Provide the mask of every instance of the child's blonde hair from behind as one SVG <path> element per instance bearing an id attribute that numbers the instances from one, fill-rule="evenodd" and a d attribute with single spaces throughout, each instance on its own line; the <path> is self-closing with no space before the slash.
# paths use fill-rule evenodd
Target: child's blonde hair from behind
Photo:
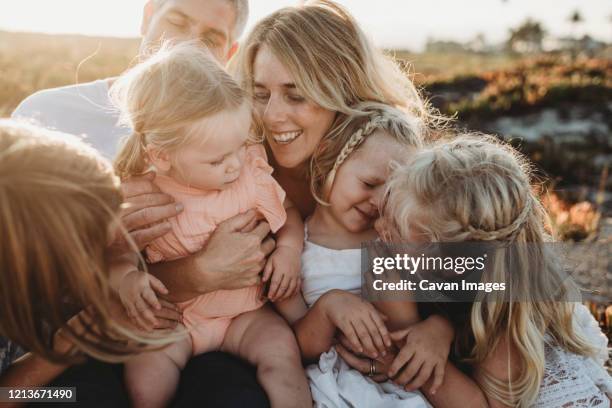
<path id="1" fill-rule="evenodd" d="M 378 130 L 382 130 L 402 145 L 418 148 L 422 146 L 423 141 L 421 121 L 413 116 L 389 105 L 371 101 L 367 101 L 354 106 L 360 113 L 347 116 L 337 123 L 337 131 L 333 138 L 324 139 L 318 149 L 319 153 L 311 162 L 311 189 L 316 200 L 323 205 L 328 205 L 327 200 L 335 179 L 335 175 L 339 168 L 364 142 L 367 138 Z"/>
<path id="2" fill-rule="evenodd" d="M 470 323 L 474 344 L 464 345 L 464 357 L 475 363 L 483 362 L 504 335 L 518 350 L 522 373 L 510 384 L 496 379 L 486 373 L 482 373 L 485 391 L 489 397 L 514 406 L 529 407 L 537 396 L 544 372 L 544 335 L 550 335 L 554 342 L 568 351 L 582 355 L 590 355 L 594 352 L 588 344 L 572 327 L 572 304 L 560 301 L 542 301 L 543 293 L 556 294 L 562 299 L 577 289 L 562 272 L 557 258 L 544 243 L 551 240 L 545 229 L 547 214 L 532 189 L 530 167 L 525 159 L 510 146 L 490 136 L 480 135 L 461 135 L 450 141 L 441 141 L 421 151 L 406 164 L 396 170 L 388 183 L 388 199 L 384 210 L 385 218 L 395 226 L 402 237 L 409 237 L 411 228 L 415 228 L 433 242 L 488 241 L 500 241 L 504 243 L 529 244 L 529 251 L 523 249 L 496 255 L 491 276 L 482 277 L 491 282 L 506 282 L 509 289 L 526 297 L 528 301 L 490 301 L 480 298 L 472 306 Z"/>
<path id="3" fill-rule="evenodd" d="M 190 125 L 197 121 L 225 110 L 236 110 L 248 101 L 245 92 L 215 60 L 207 50 L 196 42 L 182 42 L 175 44 L 165 43 L 161 49 L 147 59 L 119 77 L 112 86 L 110 92 L 112 100 L 121 112 L 121 122 L 133 129 L 133 133 L 125 140 L 115 162 L 116 173 L 123 179 L 133 175 L 142 174 L 148 169 L 147 154 L 147 146 L 154 145 L 169 152 L 190 141 L 191 136 L 187 130 Z"/>
<path id="4" fill-rule="evenodd" d="M 122 199 L 117 178 L 109 164 L 90 148 L 72 136 L 49 131 L 27 124 L 2 119 L 0 123 L 0 275 L 0 333 L 31 351 L 57 362 L 74 360 L 75 354 L 67 355 L 54 350 L 54 335 L 61 328 L 66 338 L 84 352 L 97 358 L 116 362 L 143 348 L 136 343 L 147 340 L 118 325 L 110 307 L 112 293 L 108 281 L 109 260 L 108 252 L 111 224 L 120 226 L 118 215 Z M 84 307 L 88 310 L 91 320 L 81 319 L 82 329 L 78 330 L 67 324 L 68 319 Z M 137 340 L 129 346 L 126 339 Z"/>

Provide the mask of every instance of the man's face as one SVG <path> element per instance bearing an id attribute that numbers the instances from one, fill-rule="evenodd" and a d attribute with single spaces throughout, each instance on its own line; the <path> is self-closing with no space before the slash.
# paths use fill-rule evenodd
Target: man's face
<path id="1" fill-rule="evenodd" d="M 160 5 L 154 4 L 151 0 L 146 4 L 141 31 L 142 35 L 141 53 L 165 40 L 174 40 L 181 41 L 198 39 L 205 43 L 215 57 L 224 65 L 236 49 L 232 36 L 236 18 L 235 10 L 230 1 L 224 0 L 167 0 Z"/>

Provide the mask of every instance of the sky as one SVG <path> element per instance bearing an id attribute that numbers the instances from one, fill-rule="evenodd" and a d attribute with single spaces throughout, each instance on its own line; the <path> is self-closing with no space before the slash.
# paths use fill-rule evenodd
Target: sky
<path id="1" fill-rule="evenodd" d="M 421 51 L 428 38 L 444 40 L 467 41 L 482 33 L 489 42 L 499 42 L 507 38 L 509 29 L 518 25 L 529 17 L 541 21 L 548 32 L 556 36 L 572 34 L 579 35 L 588 34 L 600 40 L 612 42 L 612 0 L 462 0 L 339 0 L 355 17 L 378 46 Z M 128 37 L 138 37 L 142 8 L 146 0 L 0 0 L 0 30 L 25 31 Z M 295 4 L 297 0 L 250 0 L 251 11 L 247 29 L 258 20 L 278 8 Z M 579 10 L 585 21 L 578 27 L 572 28 L 567 19 L 574 10 Z"/>

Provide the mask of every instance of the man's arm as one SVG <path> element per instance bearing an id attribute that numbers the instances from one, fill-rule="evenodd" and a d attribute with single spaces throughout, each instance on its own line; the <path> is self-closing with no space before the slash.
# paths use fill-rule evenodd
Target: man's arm
<path id="1" fill-rule="evenodd" d="M 267 256 L 275 247 L 274 241 L 267 237 L 270 231 L 267 223 L 258 220 L 256 212 L 252 210 L 221 223 L 211 236 L 206 246 L 199 253 L 173 261 L 149 265 L 150 272 L 160 279 L 170 292 L 168 299 L 175 302 L 188 300 L 202 294 L 221 289 L 235 289 L 254 285 L 260 282 L 260 273 L 263 268 Z M 172 229 L 167 219 L 176 216 L 182 209 L 181 203 L 175 203 L 171 197 L 161 192 L 153 182 L 156 174 L 149 173 L 124 181 L 121 187 L 126 206 L 122 214 L 122 221 L 139 250 L 143 248 L 149 243 Z"/>

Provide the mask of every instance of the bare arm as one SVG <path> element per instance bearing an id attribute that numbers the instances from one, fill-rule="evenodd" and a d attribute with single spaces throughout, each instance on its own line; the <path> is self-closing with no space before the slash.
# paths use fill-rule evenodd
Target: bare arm
<path id="1" fill-rule="evenodd" d="M 412 301 L 377 301 L 372 304 L 387 317 L 386 325 L 390 331 L 401 330 L 419 321 L 420 319 L 416 303 Z"/>
<path id="2" fill-rule="evenodd" d="M 263 281 L 269 285 L 269 289 L 266 294 L 269 299 L 274 302 L 285 301 L 298 294 L 301 287 L 301 255 L 303 250 L 304 240 L 304 224 L 298 211 L 288 199 L 284 203 L 286 209 L 287 217 L 285 223 L 282 227 L 276 234 L 277 243 L 276 248 L 267 261 L 263 275 Z"/>
<path id="3" fill-rule="evenodd" d="M 53 380 L 68 368 L 68 365 L 60 365 L 52 363 L 39 356 L 32 353 L 28 353 L 14 362 L 0 378 L 0 386 L 13 388 L 22 387 L 37 387 L 44 386 Z M 22 405 L 18 403 L 3 403 L 2 407 L 16 407 Z"/>
<path id="4" fill-rule="evenodd" d="M 325 313 L 326 303 L 329 292 L 320 297 L 312 306 L 304 316 L 296 322 L 293 326 L 302 354 L 303 360 L 307 362 L 312 362 L 317 360 L 322 353 L 328 351 L 333 344 L 333 340 L 336 332 L 336 327 Z"/>

